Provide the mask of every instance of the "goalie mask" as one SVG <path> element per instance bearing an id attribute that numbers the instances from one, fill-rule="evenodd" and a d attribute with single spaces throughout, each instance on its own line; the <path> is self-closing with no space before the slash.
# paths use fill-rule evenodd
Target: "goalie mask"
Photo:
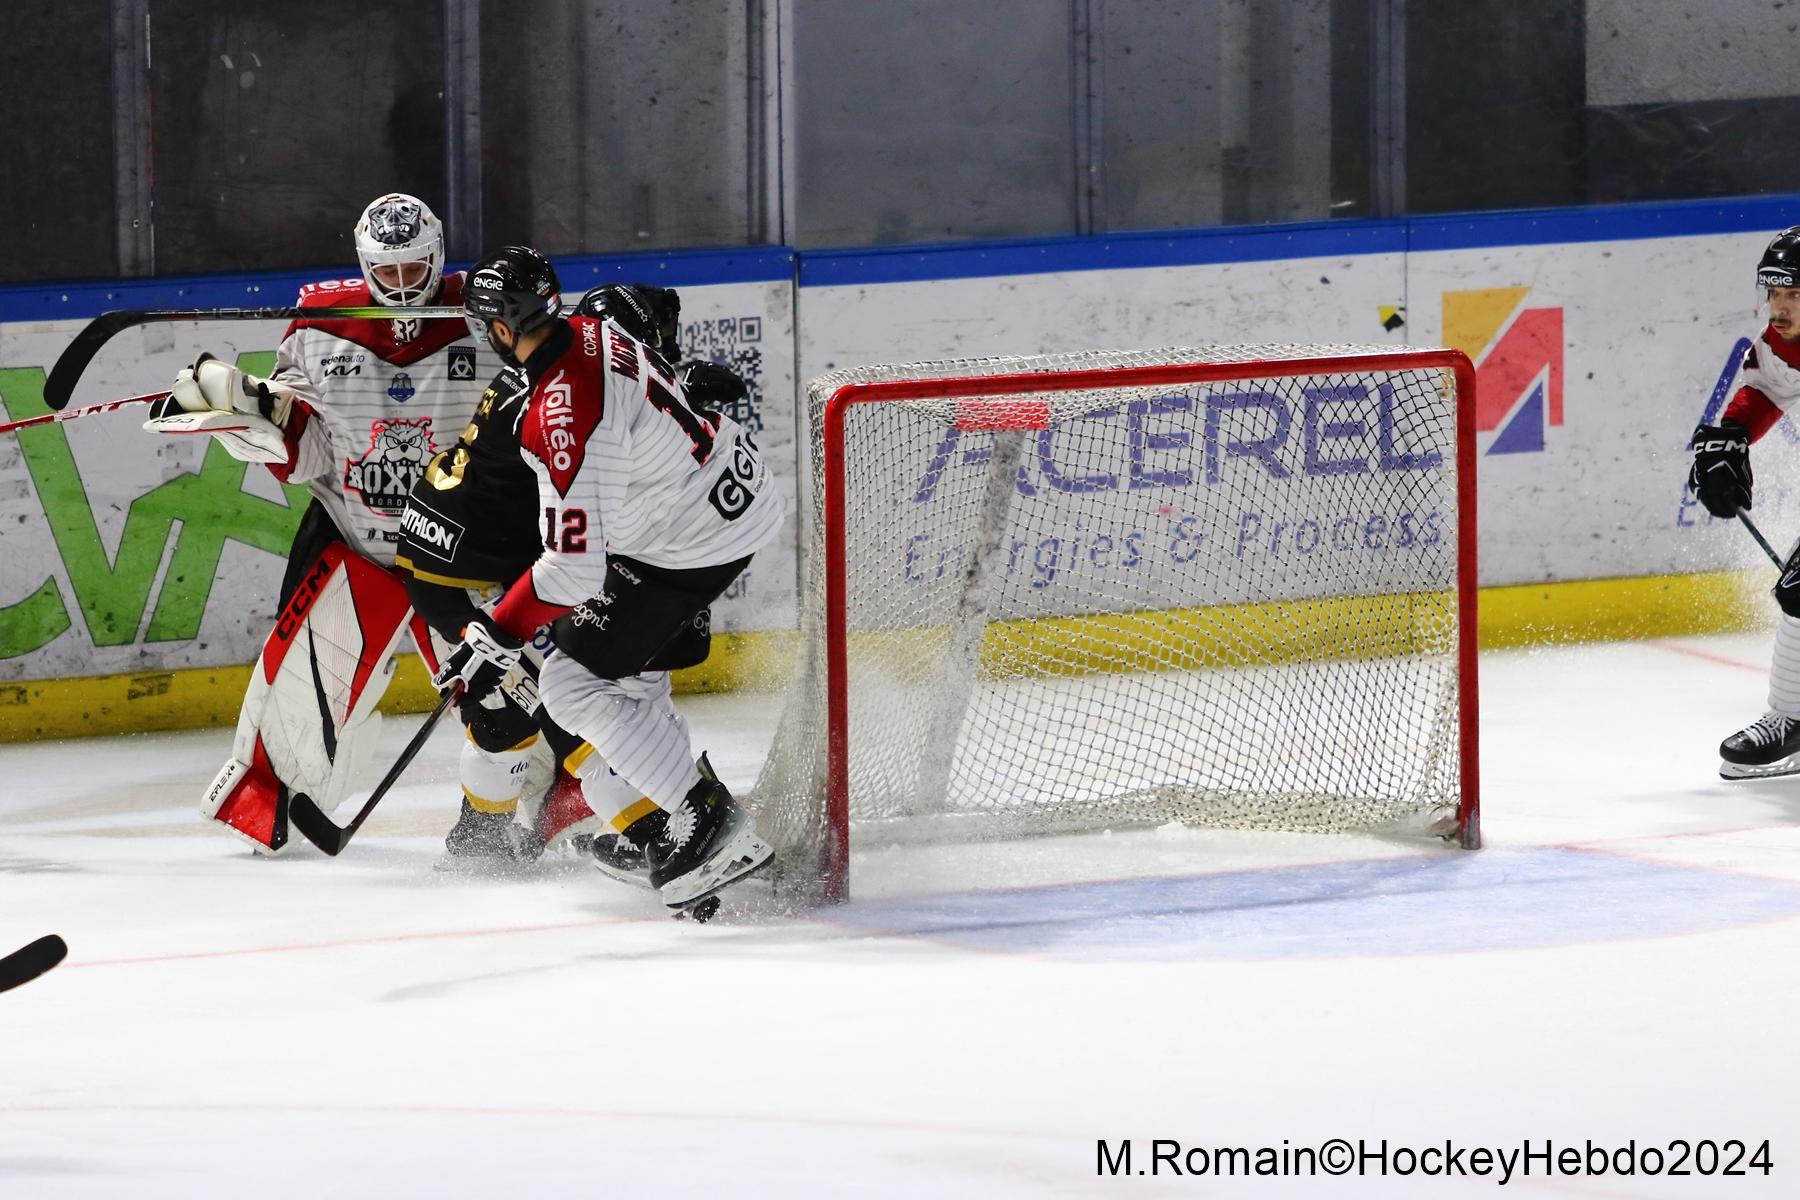
<path id="1" fill-rule="evenodd" d="M 1783 231 L 1774 238 L 1764 252 L 1758 267 L 1757 283 L 1759 290 L 1800 287 L 1800 226 L 1794 226 Z"/>
<path id="2" fill-rule="evenodd" d="M 423 202 L 407 194 L 391 193 L 377 199 L 366 208 L 355 226 L 354 239 L 364 278 L 377 304 L 412 307 L 426 305 L 436 295 L 444 263 L 444 239 L 441 223 Z"/>

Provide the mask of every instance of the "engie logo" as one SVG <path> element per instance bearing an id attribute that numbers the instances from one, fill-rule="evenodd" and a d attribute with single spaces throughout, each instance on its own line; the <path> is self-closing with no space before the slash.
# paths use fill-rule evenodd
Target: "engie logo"
<path id="1" fill-rule="evenodd" d="M 1549 427 L 1563 425 L 1564 349 L 1562 307 L 1527 308 L 1523 303 L 1530 289 L 1524 286 L 1443 293 L 1443 333 L 1445 344 L 1465 352 L 1476 365 L 1477 385 L 1476 425 L 1479 432 L 1498 432 L 1484 451 L 1490 455 L 1544 451 Z"/>

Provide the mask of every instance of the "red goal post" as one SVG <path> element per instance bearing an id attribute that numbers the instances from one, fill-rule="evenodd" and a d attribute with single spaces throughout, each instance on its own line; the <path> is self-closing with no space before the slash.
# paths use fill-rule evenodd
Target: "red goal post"
<path id="1" fill-rule="evenodd" d="M 983 534 L 977 516 L 967 545 L 939 551 L 936 572 L 960 590 L 945 632 L 931 640 L 967 660 L 960 668 L 954 660 L 933 679 L 931 703 L 949 711 L 900 724 L 932 730 L 928 743 L 954 741 L 972 723 L 979 690 L 993 673 L 995 628 L 1070 619 L 1028 604 L 1026 617 L 1015 619 L 1004 600 L 1023 544 L 1014 539 L 1007 567 L 998 567 L 1007 535 L 999 530 L 1019 518 L 1017 497 L 1051 490 L 1028 484 L 1022 449 L 1025 436 L 1036 437 L 1041 470 L 1057 489 L 1124 492 L 1117 470 L 1077 479 L 1077 488 L 1055 475 L 1056 438 L 1064 428 L 1116 421 L 1123 411 L 1131 428 L 1122 441 L 1114 431 L 1102 453 L 1119 454 L 1121 445 L 1130 461 L 1129 489 L 1148 479 L 1172 479 L 1192 488 L 1193 470 L 1148 470 L 1149 455 L 1204 448 L 1207 485 L 1215 489 L 1223 479 L 1222 459 L 1251 459 L 1241 478 L 1262 473 L 1278 484 L 1297 475 L 1281 461 L 1292 435 L 1296 405 L 1303 414 L 1304 472 L 1325 479 L 1375 475 L 1368 459 L 1417 479 L 1434 473 L 1454 476 L 1438 503 L 1454 506 L 1453 520 L 1440 523 L 1441 509 L 1400 515 L 1417 519 L 1417 543 L 1454 531 L 1454 551 L 1438 569 L 1453 578 L 1382 578 L 1379 570 L 1366 579 L 1291 579 L 1266 589 L 1214 588 L 1215 579 L 1192 581 L 1192 611 L 1210 614 L 1179 635 L 1200 641 L 1219 640 L 1218 632 L 1257 623 L 1291 626 L 1315 651 L 1294 651 L 1264 639 L 1249 656 L 1185 650 L 1142 661 L 1134 648 L 1103 663 L 1095 674 L 1114 677 L 1157 671 L 1280 673 L 1289 654 L 1366 660 L 1405 656 L 1420 628 L 1419 605 L 1450 631 L 1417 653 L 1447 660 L 1448 691 L 1448 720 L 1454 724 L 1453 805 L 1437 803 L 1430 831 L 1470 849 L 1480 845 L 1477 710 L 1476 530 L 1473 366 L 1460 351 L 1444 349 L 1400 350 L 1384 347 L 1312 347 L 1262 346 L 1043 356 L 1034 358 L 961 361 L 851 370 L 814 382 L 815 562 L 809 566 L 813 584 L 802 617 L 802 659 L 822 646 L 822 661 L 802 665 L 771 760 L 755 793 L 759 822 L 774 829 L 776 844 L 790 859 L 785 874 L 805 878 L 808 888 L 829 901 L 847 897 L 852 816 L 854 737 L 874 735 L 853 724 L 853 612 L 860 599 L 852 571 L 852 538 L 871 518 L 909 500 L 898 476 L 883 478 L 866 463 L 852 470 L 850 416 L 860 408 L 935 403 L 942 447 L 953 458 L 961 435 L 994 435 L 995 450 L 962 451 L 963 462 L 988 463 L 985 494 L 990 528 Z M 1323 545 L 1328 527 L 1335 545 L 1370 543 L 1389 536 L 1388 516 L 1360 514 L 1376 500 L 1350 500 L 1344 516 L 1328 511 L 1298 519 L 1288 545 L 1298 547 L 1305 529 L 1313 529 L 1312 555 Z M 1119 729 L 1181 723 L 1197 702 L 1183 695 L 1131 711 L 1118 720 Z M 1206 552 L 1229 561 L 1221 530 L 1199 523 L 1179 532 L 1196 518 L 1183 515 L 1174 527 L 1194 562 Z M 1088 800 L 1077 826 L 1156 820 L 1161 808 L 1145 816 L 1141 804 L 1114 811 Z M 1381 684 L 1353 680 L 1325 724 L 1333 724 L 1348 707 L 1383 708 Z M 1198 821 L 1255 828 L 1284 827 L 1265 804 Z M 1234 440 L 1222 430 L 1227 416 L 1238 423 L 1270 414 L 1278 434 Z M 948 781 L 964 750 L 927 743 L 922 753 L 944 759 L 942 767 L 917 769 L 917 775 Z M 1032 801 L 1011 804 L 1002 836 L 1033 831 Z M 1438 442 L 1396 450 L 1403 426 L 1431 424 Z M 811 795 L 808 837 L 795 844 L 791 811 L 799 794 Z M 1010 745 L 1035 735 L 1018 733 L 1027 724 L 1008 713 L 988 738 Z M 792 745 L 785 779 L 776 761 L 797 737 L 811 746 L 800 755 L 816 764 L 795 774 Z M 1317 809 L 1321 790 L 1314 780 L 1271 793 L 1305 799 L 1300 808 Z M 878 623 L 885 632 L 910 636 L 933 619 L 908 617 Z M 1167 800 L 1181 785 L 1145 779 L 1133 795 L 1151 792 Z M 1207 758 L 1207 744 L 1182 745 L 1172 759 L 1192 763 Z M 1323 754 L 1356 758 L 1346 739 L 1363 735 L 1346 729 Z M 1094 534 L 1088 557 L 1099 563 L 1102 544 L 1110 557 L 1114 536 Z M 1263 533 L 1262 513 L 1241 513 L 1241 527 Z M 1282 686 L 1283 694 L 1303 692 L 1322 683 L 1319 678 Z M 1373 438 L 1380 451 L 1361 458 L 1347 452 Z M 1115 613 L 1081 612 L 1074 619 L 1090 622 L 1118 619 Z M 874 576 L 859 583 L 864 590 L 887 590 L 893 583 Z M 1173 416 L 1161 433 L 1147 432 L 1152 415 Z M 1295 828 L 1341 827 L 1307 815 Z M 1367 736 L 1389 743 L 1406 733 L 1378 729 Z M 973 773 L 1007 789 L 1011 774 Z M 809 737 L 788 727 L 812 721 L 820 736 Z M 1126 620 L 1167 623 L 1133 609 Z M 1000 445 L 1009 441 L 1018 447 L 1002 465 Z M 1208 391 L 1218 385 L 1261 388 L 1251 391 Z M 1237 559 L 1245 559 L 1246 534 L 1238 533 Z M 1198 789 L 1210 796 L 1232 790 L 1211 784 Z M 1400 418 L 1402 381 L 1406 381 L 1407 416 Z M 1096 596 L 1085 596 L 1073 608 L 1093 608 Z M 1284 524 L 1272 522 L 1277 553 Z M 1381 602 L 1385 611 L 1371 618 L 1370 599 Z M 915 577 L 909 544 L 905 579 Z M 1044 828 L 1070 828 L 1061 815 Z M 1404 597 L 1401 616 L 1392 616 L 1396 596 Z M 1123 759 L 1125 776 L 1137 769 L 1135 760 Z M 934 800 L 925 800 L 931 815 L 941 817 Z M 1411 630 L 1395 639 L 1396 622 Z M 1156 510 L 1168 517 L 1174 510 L 1165 503 Z M 1063 768 L 1060 764 L 1045 769 L 1051 778 Z M 949 821 L 949 829 L 978 828 Z M 939 434 L 926 429 L 919 444 Z M 877 729 L 886 721 L 864 716 Z M 853 499 L 852 483 L 866 490 Z M 1290 718 L 1271 715 L 1276 725 Z"/>

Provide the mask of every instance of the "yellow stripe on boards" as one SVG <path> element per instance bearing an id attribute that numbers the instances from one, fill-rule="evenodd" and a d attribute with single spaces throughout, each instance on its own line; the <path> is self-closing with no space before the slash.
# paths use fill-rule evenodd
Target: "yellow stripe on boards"
<path id="1" fill-rule="evenodd" d="M 983 655 L 1004 654 L 1034 669 L 1054 673 L 1228 664 L 1255 647 L 1264 663 L 1270 646 L 1341 657 L 1395 652 L 1441 612 L 1446 594 L 1420 593 L 1402 600 L 1386 597 L 1227 606 L 1177 613 L 1147 613 L 1010 622 L 989 630 Z M 1516 585 L 1483 589 L 1479 596 L 1481 644 L 1486 649 L 1553 643 L 1677 636 L 1768 628 L 1774 620 L 1770 570 Z M 248 665 L 0 683 L 0 742 L 234 724 L 251 669 Z M 673 673 L 677 693 L 779 689 L 785 684 L 798 636 L 786 632 L 715 634 L 707 663 Z M 403 655 L 380 709 L 389 713 L 430 711 L 439 699 L 416 655 Z M 862 637 L 890 643 L 902 667 L 916 662 L 919 645 L 942 636 L 915 631 Z"/>

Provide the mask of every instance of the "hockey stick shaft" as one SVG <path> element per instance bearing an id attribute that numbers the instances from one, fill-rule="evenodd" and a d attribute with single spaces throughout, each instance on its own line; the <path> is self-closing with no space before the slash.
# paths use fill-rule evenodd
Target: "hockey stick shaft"
<path id="1" fill-rule="evenodd" d="M 44 400 L 53 411 L 65 408 L 82 373 L 108 340 L 127 329 L 151 323 L 277 320 L 314 320 L 438 318 L 462 317 L 461 308 L 444 306 L 410 308 L 389 306 L 283 307 L 155 310 L 117 310 L 97 316 L 76 334 L 50 371 L 45 385 Z"/>
<path id="2" fill-rule="evenodd" d="M 336 825 L 311 798 L 303 794 L 296 794 L 290 799 L 289 820 L 311 842 L 328 855 L 337 856 L 347 846 L 378 804 L 422 748 L 440 719 L 451 706 L 457 692 L 444 697 L 415 734 L 349 824 L 341 827 Z"/>
<path id="3" fill-rule="evenodd" d="M 31 981 L 59 964 L 67 956 L 67 946 L 62 937 L 52 934 L 40 938 L 0 959 L 0 993 Z"/>
<path id="4" fill-rule="evenodd" d="M 1750 534 L 1767 555 L 1778 570 L 1784 568 L 1784 562 L 1753 522 L 1745 510 L 1739 509 L 1736 515 Z"/>
<path id="5" fill-rule="evenodd" d="M 0 435 L 9 434 L 28 428 L 49 423 L 58 423 L 86 416 L 136 405 L 150 404 L 169 396 L 167 390 L 71 409 L 55 411 L 30 418 L 0 424 Z"/>

